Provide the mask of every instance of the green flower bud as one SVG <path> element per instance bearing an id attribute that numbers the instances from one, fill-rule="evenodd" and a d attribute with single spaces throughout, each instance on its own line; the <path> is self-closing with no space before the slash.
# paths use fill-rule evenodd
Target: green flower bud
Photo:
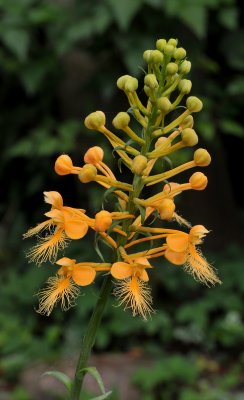
<path id="1" fill-rule="evenodd" d="M 152 50 L 146 50 L 145 52 L 144 50 L 143 57 L 144 60 L 148 65 L 151 61 L 151 54 Z"/>
<path id="2" fill-rule="evenodd" d="M 178 86 L 179 91 L 183 94 L 189 94 L 191 90 L 192 86 L 192 82 L 190 80 L 184 79 L 182 80 L 181 80 Z"/>
<path id="3" fill-rule="evenodd" d="M 97 111 L 88 115 L 85 119 L 84 123 L 87 129 L 98 130 L 106 124 L 106 119 L 105 114 L 101 111 Z"/>
<path id="4" fill-rule="evenodd" d="M 146 86 L 147 86 L 151 89 L 156 89 L 159 85 L 155 75 L 153 74 L 147 74 L 144 78 L 144 82 Z"/>
<path id="5" fill-rule="evenodd" d="M 183 48 L 182 47 L 175 49 L 173 57 L 178 60 L 183 59 L 186 57 L 186 50 Z"/>
<path id="6" fill-rule="evenodd" d="M 123 129 L 129 125 L 130 120 L 130 116 L 125 112 L 119 112 L 115 117 L 112 122 L 113 126 L 117 129 Z"/>
<path id="7" fill-rule="evenodd" d="M 191 62 L 186 60 L 184 60 L 179 66 L 179 73 L 183 75 L 188 74 L 190 72 L 191 68 Z"/>
<path id="8" fill-rule="evenodd" d="M 164 57 L 162 53 L 158 50 L 152 50 L 151 53 L 151 62 L 155 64 L 161 64 L 163 61 Z"/>
<path id="9" fill-rule="evenodd" d="M 211 162 L 211 157 L 207 150 L 206 149 L 198 148 L 194 153 L 194 161 L 196 165 L 204 167 L 204 166 L 208 166 Z"/>
<path id="10" fill-rule="evenodd" d="M 145 156 L 141 155 L 138 155 L 133 159 L 132 163 L 131 170 L 134 174 L 141 175 L 143 175 L 142 174 L 144 170 L 147 166 L 147 158 Z"/>
<path id="11" fill-rule="evenodd" d="M 150 87 L 149 87 L 146 85 L 144 85 L 144 90 L 145 94 L 149 97 L 151 96 L 151 91 Z"/>
<path id="12" fill-rule="evenodd" d="M 136 78 L 129 76 L 128 77 L 126 81 L 125 80 L 124 90 L 128 92 L 133 92 L 137 90 L 138 86 L 138 80 Z"/>
<path id="13" fill-rule="evenodd" d="M 128 75 L 124 75 L 122 76 L 119 78 L 118 78 L 117 82 L 117 86 L 120 90 L 124 90 L 125 83 L 128 77 L 131 77 Z"/>
<path id="14" fill-rule="evenodd" d="M 91 164 L 86 164 L 80 171 L 78 175 L 79 180 L 83 183 L 87 183 L 93 181 L 97 174 L 97 170 L 95 166 Z"/>
<path id="15" fill-rule="evenodd" d="M 178 40 L 176 39 L 171 38 L 171 40 L 170 38 L 167 44 L 172 46 L 175 47 L 177 46 L 178 42 Z"/>
<path id="16" fill-rule="evenodd" d="M 171 104 L 170 100 L 166 97 L 162 97 L 158 99 L 157 102 L 158 109 L 162 111 L 164 113 L 162 114 L 167 114 L 171 109 Z"/>
<path id="17" fill-rule="evenodd" d="M 190 128 L 185 128 L 181 133 L 181 137 L 183 142 L 185 145 L 190 147 L 195 146 L 198 142 L 198 137 L 195 131 L 196 130 L 194 130 Z"/>
<path id="18" fill-rule="evenodd" d="M 194 121 L 192 116 L 190 115 L 188 116 L 181 122 L 180 127 L 183 129 L 188 128 L 192 128 L 194 124 Z"/>
<path id="19" fill-rule="evenodd" d="M 187 98 L 186 103 L 187 109 L 192 113 L 201 111 L 203 107 L 203 104 L 201 100 L 194 96 L 191 96 Z"/>
<path id="20" fill-rule="evenodd" d="M 164 54 L 167 56 L 171 57 L 173 55 L 175 48 L 175 47 L 169 44 L 167 44 L 164 49 Z"/>
<path id="21" fill-rule="evenodd" d="M 165 39 L 158 39 L 156 43 L 156 46 L 157 50 L 161 51 L 162 52 L 167 43 Z"/>
<path id="22" fill-rule="evenodd" d="M 173 75 L 177 73 L 178 69 L 178 65 L 176 63 L 172 62 L 171 62 L 167 64 L 166 69 L 166 73 L 169 75 Z"/>

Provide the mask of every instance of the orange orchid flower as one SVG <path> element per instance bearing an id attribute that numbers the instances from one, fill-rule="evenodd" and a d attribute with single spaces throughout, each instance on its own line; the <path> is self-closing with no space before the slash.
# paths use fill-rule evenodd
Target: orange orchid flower
<path id="1" fill-rule="evenodd" d="M 51 211 L 44 214 L 49 218 L 28 231 L 24 236 L 25 239 L 34 235 L 38 235 L 41 231 L 49 230 L 49 234 L 43 237 L 39 238 L 39 243 L 33 247 L 27 255 L 30 259 L 30 262 L 35 261 L 38 265 L 48 260 L 52 262 L 56 259 L 58 250 L 66 247 L 67 243 L 67 239 L 74 239 L 74 240 L 83 238 L 86 234 L 93 221 L 85 215 L 85 210 L 63 206 L 63 200 L 61 195 L 55 191 L 51 191 L 49 192 L 44 192 L 44 201 L 52 206 Z"/>
<path id="2" fill-rule="evenodd" d="M 140 257 L 135 260 L 131 263 L 121 262 L 117 262 L 113 264 L 110 271 L 113 277 L 119 281 L 115 287 L 114 294 L 118 297 L 120 301 L 119 305 L 124 305 L 124 309 L 131 308 L 132 310 L 133 316 L 139 314 L 146 320 L 148 316 L 153 312 L 152 305 L 151 291 L 147 284 L 149 280 L 148 274 L 145 268 L 152 268 L 148 260 L 144 257 Z"/>
<path id="3" fill-rule="evenodd" d="M 201 244 L 204 236 L 209 232 L 203 225 L 197 225 L 192 227 L 189 234 L 183 232 L 179 232 L 168 235 L 166 240 L 167 246 L 165 252 L 165 256 L 167 260 L 176 265 L 185 265 L 186 271 L 190 273 L 198 280 L 208 285 L 210 284 L 221 283 L 219 279 L 216 275 L 213 269 L 199 251 L 196 247 L 196 245 Z"/>

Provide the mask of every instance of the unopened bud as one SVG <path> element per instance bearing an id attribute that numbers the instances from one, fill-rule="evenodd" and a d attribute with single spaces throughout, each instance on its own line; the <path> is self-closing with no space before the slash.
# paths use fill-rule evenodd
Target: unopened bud
<path id="1" fill-rule="evenodd" d="M 178 86 L 179 91 L 183 94 L 189 94 L 191 90 L 192 86 L 192 82 L 190 80 L 184 79 L 182 80 L 181 80 Z"/>
<path id="2" fill-rule="evenodd" d="M 174 58 L 178 60 L 181 59 L 182 59 L 186 57 L 186 50 L 184 48 L 180 47 L 180 48 L 175 49 L 174 54 Z"/>
<path id="3" fill-rule="evenodd" d="M 208 166 L 211 162 L 211 157 L 207 150 L 205 149 L 200 148 L 196 150 L 194 154 L 194 161 L 196 165 L 204 167 L 204 166 Z"/>
<path id="4" fill-rule="evenodd" d="M 55 172 L 59 175 L 67 175 L 71 173 L 73 166 L 73 164 L 71 158 L 67 155 L 62 155 L 57 158 L 57 159 L 54 166 Z"/>
<path id="5" fill-rule="evenodd" d="M 191 96 L 187 98 L 186 103 L 187 109 L 192 113 L 201 111 L 203 107 L 203 105 L 202 101 L 198 98 L 194 96 Z"/>
<path id="6" fill-rule="evenodd" d="M 158 39 L 156 43 L 156 46 L 157 50 L 161 51 L 161 53 L 164 49 L 167 43 L 165 39 Z"/>
<path id="7" fill-rule="evenodd" d="M 144 82 L 146 86 L 147 86 L 151 89 L 156 89 L 159 85 L 155 75 L 153 74 L 147 74 L 144 78 Z"/>
<path id="8" fill-rule="evenodd" d="M 172 47 L 176 47 L 178 43 L 178 40 L 173 38 L 171 38 L 170 40 L 169 38 L 168 45 L 174 46 Z"/>
<path id="9" fill-rule="evenodd" d="M 175 48 L 175 47 L 169 44 L 167 44 L 164 49 L 164 54 L 169 57 L 171 57 L 173 55 Z"/>
<path id="10" fill-rule="evenodd" d="M 85 119 L 84 123 L 87 129 L 98 130 L 106 124 L 106 119 L 105 114 L 101 111 L 97 111 L 88 115 Z"/>
<path id="11" fill-rule="evenodd" d="M 142 175 L 142 174 L 144 170 L 147 166 L 147 158 L 145 156 L 141 155 L 137 155 L 133 160 L 132 163 L 131 170 L 134 174 L 138 175 Z"/>
<path id="12" fill-rule="evenodd" d="M 94 165 L 102 161 L 104 156 L 104 152 L 102 148 L 98 146 L 95 146 L 88 149 L 84 156 L 84 162 L 87 164 L 94 164 Z"/>
<path id="13" fill-rule="evenodd" d="M 195 146 L 198 142 L 198 137 L 194 129 L 189 128 L 185 128 L 181 133 L 181 137 L 183 142 L 185 145 L 190 147 Z"/>
<path id="14" fill-rule="evenodd" d="M 164 113 L 165 114 L 166 114 L 170 111 L 171 107 L 171 103 L 169 99 L 166 97 L 162 97 L 158 99 L 157 102 L 158 109 Z"/>
<path id="15" fill-rule="evenodd" d="M 151 62 L 154 64 L 161 64 L 163 62 L 164 58 L 163 54 L 158 50 L 152 50 L 151 53 Z"/>
<path id="16" fill-rule="evenodd" d="M 128 113 L 124 112 L 119 112 L 115 117 L 112 122 L 113 126 L 117 129 L 123 129 L 128 126 L 130 121 L 130 117 Z"/>
<path id="17" fill-rule="evenodd" d="M 122 76 L 119 78 L 118 78 L 117 82 L 117 86 L 120 90 L 124 90 L 125 83 L 129 76 L 130 77 L 129 75 L 128 75 L 124 75 Z"/>
<path id="18" fill-rule="evenodd" d="M 111 225 L 113 221 L 111 215 L 108 211 L 102 210 L 95 215 L 95 224 L 94 229 L 98 232 L 105 232 Z"/>
<path id="19" fill-rule="evenodd" d="M 166 69 L 166 73 L 169 75 L 173 75 L 177 73 L 178 69 L 178 65 L 176 63 L 172 62 L 171 62 L 167 64 Z"/>
<path id="20" fill-rule="evenodd" d="M 161 137 L 156 141 L 155 145 L 155 149 L 165 150 L 170 148 L 171 146 L 171 142 L 169 138 L 165 137 Z"/>
<path id="21" fill-rule="evenodd" d="M 131 77 L 133 76 L 128 76 L 127 80 L 125 81 L 124 90 L 128 92 L 133 92 L 137 90 L 138 86 L 138 82 L 137 78 Z"/>
<path id="22" fill-rule="evenodd" d="M 194 120 L 192 116 L 190 115 L 188 116 L 181 122 L 180 127 L 182 129 L 188 128 L 192 128 L 194 124 Z"/>
<path id="23" fill-rule="evenodd" d="M 81 170 L 78 175 L 79 180 L 83 183 L 87 183 L 93 181 L 94 179 L 97 175 L 97 170 L 95 166 L 91 164 L 86 164 Z"/>
<path id="24" fill-rule="evenodd" d="M 173 200 L 171 199 L 163 199 L 159 207 L 157 207 L 160 215 L 161 219 L 167 220 L 171 220 L 173 218 L 175 209 L 175 205 Z"/>
<path id="25" fill-rule="evenodd" d="M 183 75 L 188 74 L 190 72 L 191 68 L 191 62 L 186 60 L 184 60 L 179 66 L 179 73 Z"/>
<path id="26" fill-rule="evenodd" d="M 189 182 L 191 185 L 192 189 L 197 190 L 204 190 L 206 187 L 208 183 L 208 181 L 207 176 L 200 172 L 196 172 L 190 177 Z"/>
<path id="27" fill-rule="evenodd" d="M 152 50 L 146 50 L 145 52 L 144 50 L 143 57 L 144 61 L 148 64 L 151 63 L 151 54 Z"/>

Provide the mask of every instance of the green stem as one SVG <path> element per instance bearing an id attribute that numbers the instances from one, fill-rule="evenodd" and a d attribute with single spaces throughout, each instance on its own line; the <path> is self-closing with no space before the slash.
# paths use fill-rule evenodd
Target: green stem
<path id="1" fill-rule="evenodd" d="M 87 366 L 92 348 L 94 345 L 98 328 L 100 324 L 102 317 L 111 289 L 112 284 L 111 280 L 111 276 L 109 274 L 104 280 L 96 305 L 94 309 L 90 320 L 88 326 L 87 330 L 82 340 L 81 346 L 81 350 L 77 366 L 70 399 L 73 400 L 80 400 L 80 395 L 86 371 L 84 370 Z"/>

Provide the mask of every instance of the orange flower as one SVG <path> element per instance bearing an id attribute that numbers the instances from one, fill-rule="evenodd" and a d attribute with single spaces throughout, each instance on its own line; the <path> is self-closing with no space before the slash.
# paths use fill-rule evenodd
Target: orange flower
<path id="1" fill-rule="evenodd" d="M 165 255 L 166 259 L 172 263 L 176 265 L 185 265 L 186 271 L 190 273 L 197 279 L 207 285 L 218 283 L 222 283 L 216 275 L 213 269 L 203 257 L 200 252 L 195 246 L 202 243 L 202 238 L 209 232 L 203 225 L 197 225 L 192 227 L 189 234 L 180 231 L 176 233 L 168 235 L 166 240 L 167 244 Z"/>
<path id="2" fill-rule="evenodd" d="M 67 244 L 67 239 L 79 239 L 85 237 L 92 220 L 84 214 L 85 210 L 63 206 L 63 200 L 61 195 L 55 191 L 51 191 L 49 192 L 44 192 L 44 199 L 46 203 L 51 204 L 52 207 L 50 211 L 44 214 L 49 218 L 28 231 L 23 237 L 26 238 L 36 235 L 45 230 L 49 230 L 49 234 L 43 237 L 39 238 L 39 243 L 33 247 L 27 255 L 30 259 L 30 262 L 35 261 L 38 265 L 48 260 L 52 262 L 55 261 L 59 249 L 64 249 Z"/>
<path id="3" fill-rule="evenodd" d="M 138 314 L 142 316 L 146 320 L 148 316 L 153 312 L 152 305 L 151 291 L 147 284 L 149 278 L 147 273 L 146 268 L 151 268 L 151 266 L 146 258 L 138 258 L 131 264 L 124 262 L 117 262 L 112 265 L 111 269 L 111 273 L 113 277 L 119 281 L 116 285 L 114 292 L 114 294 L 118 297 L 120 301 L 119 305 L 124 305 L 124 309 L 131 308 L 134 316 Z"/>
<path id="4" fill-rule="evenodd" d="M 74 302 L 76 298 L 79 294 L 79 290 L 76 285 L 81 286 L 85 286 L 90 284 L 94 281 L 96 274 L 95 269 L 88 265 L 85 265 L 85 263 L 76 264 L 76 260 L 65 257 L 57 261 L 57 264 L 61 266 L 58 272 L 57 276 L 49 278 L 47 282 L 48 282 L 48 287 L 40 291 L 39 294 L 40 301 L 38 310 L 37 311 L 42 314 L 50 315 L 54 307 L 58 301 L 61 301 L 61 308 L 65 311 L 75 304 Z"/>

